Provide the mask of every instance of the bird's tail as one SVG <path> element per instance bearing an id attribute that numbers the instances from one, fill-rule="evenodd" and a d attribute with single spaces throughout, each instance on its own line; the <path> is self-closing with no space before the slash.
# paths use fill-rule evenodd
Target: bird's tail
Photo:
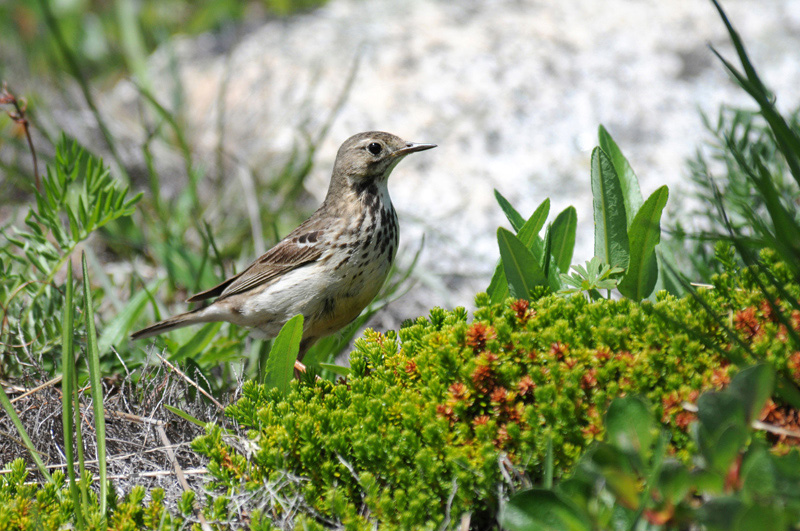
<path id="1" fill-rule="evenodd" d="M 205 308 L 199 308 L 199 309 L 184 313 L 178 315 L 161 321 L 131 334 L 131 339 L 135 340 L 147 338 L 190 325 L 203 322 L 207 322 L 203 315 Z"/>

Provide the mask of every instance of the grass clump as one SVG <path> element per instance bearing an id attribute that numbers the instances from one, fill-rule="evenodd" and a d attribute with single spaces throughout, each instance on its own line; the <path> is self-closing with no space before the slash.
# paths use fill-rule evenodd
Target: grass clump
<path id="1" fill-rule="evenodd" d="M 752 270 L 715 276 L 716 288 L 701 291 L 701 301 L 719 315 L 727 315 L 732 326 L 725 330 L 693 297 L 677 298 L 662 292 L 655 303 L 637 303 L 630 300 L 588 300 L 582 296 L 544 296 L 532 302 L 511 299 L 494 305 L 485 294 L 478 295 L 474 321 L 469 323 L 465 309 L 437 310 L 394 333 L 369 332 L 351 355 L 351 373 L 337 383 L 293 384 L 287 395 L 252 382 L 245 383 L 242 399 L 227 409 L 228 416 L 249 431 L 249 442 L 236 442 L 215 426 L 194 442 L 193 448 L 210 459 L 213 492 L 246 494 L 252 507 L 268 508 L 278 522 L 311 523 L 363 528 L 400 529 L 454 527 L 467 512 L 473 525 L 492 526 L 504 493 L 541 480 L 549 444 L 557 477 L 569 470 L 589 443 L 603 435 L 602 415 L 614 397 L 639 394 L 655 405 L 655 415 L 671 433 L 670 454 L 687 461 L 692 445 L 687 429 L 695 414 L 680 407 L 683 401 L 695 401 L 702 390 L 723 388 L 736 369 L 727 359 L 733 354 L 749 360 L 767 359 L 780 371 L 793 366 L 791 347 L 781 340 L 780 324 L 771 320 Z M 786 277 L 782 264 L 771 264 L 772 275 Z M 797 284 L 786 284 L 787 291 L 800 296 Z"/>

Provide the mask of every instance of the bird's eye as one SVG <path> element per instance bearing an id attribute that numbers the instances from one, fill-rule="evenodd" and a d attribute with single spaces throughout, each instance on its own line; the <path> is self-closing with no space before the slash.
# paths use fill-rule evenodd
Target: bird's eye
<path id="1" fill-rule="evenodd" d="M 367 147 L 368 151 L 374 155 L 378 155 L 381 152 L 382 148 L 381 144 L 380 144 L 376 142 L 371 142 Z"/>

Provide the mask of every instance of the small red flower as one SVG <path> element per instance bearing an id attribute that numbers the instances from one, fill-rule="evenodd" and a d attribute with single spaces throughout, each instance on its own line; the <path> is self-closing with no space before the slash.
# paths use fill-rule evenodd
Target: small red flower
<path id="1" fill-rule="evenodd" d="M 463 383 L 459 382 L 455 382 L 450 386 L 449 391 L 452 396 L 457 400 L 463 399 L 466 395 L 467 388 Z"/>
<path id="2" fill-rule="evenodd" d="M 471 378 L 475 388 L 484 394 L 494 387 L 494 377 L 491 367 L 480 365 L 472 372 Z"/>
<path id="3" fill-rule="evenodd" d="M 519 394 L 523 396 L 527 394 L 532 391 L 536 387 L 535 383 L 529 375 L 526 375 L 518 382 L 517 387 Z"/>
<path id="4" fill-rule="evenodd" d="M 582 389 L 587 390 L 593 388 L 597 385 L 597 377 L 596 379 L 597 372 L 597 368 L 591 368 L 581 377 L 581 385 Z"/>
<path id="5" fill-rule="evenodd" d="M 529 301 L 522 299 L 518 299 L 511 304 L 511 308 L 516 314 L 517 318 L 520 322 L 525 323 L 528 319 L 530 317 L 529 312 Z"/>
<path id="6" fill-rule="evenodd" d="M 490 399 L 492 403 L 500 404 L 504 402 L 506 398 L 507 394 L 507 390 L 503 387 L 498 387 L 493 390 L 491 394 Z"/>
<path id="7" fill-rule="evenodd" d="M 491 327 L 479 322 L 474 322 L 466 332 L 466 342 L 467 346 L 471 347 L 475 353 L 483 351 L 486 345 L 487 340 L 496 338 L 496 331 Z"/>
<path id="8" fill-rule="evenodd" d="M 406 364 L 404 369 L 405 371 L 409 376 L 413 376 L 417 371 L 417 366 L 414 360 L 409 360 Z"/>
<path id="9" fill-rule="evenodd" d="M 675 422 L 678 427 L 683 430 L 686 430 L 691 423 L 696 419 L 696 414 L 688 411 L 682 411 L 675 416 Z"/>
<path id="10" fill-rule="evenodd" d="M 563 344 L 560 342 L 554 342 L 551 346 L 550 353 L 558 360 L 562 360 L 568 351 L 568 345 Z"/>
<path id="11" fill-rule="evenodd" d="M 487 424 L 490 418 L 486 415 L 480 415 L 473 420 L 473 426 L 477 427 L 478 426 Z"/>
<path id="12" fill-rule="evenodd" d="M 739 311 L 735 314 L 733 319 L 735 328 L 740 331 L 749 339 L 754 337 L 762 327 L 757 318 L 755 307 L 749 307 Z"/>
<path id="13" fill-rule="evenodd" d="M 611 354 L 610 350 L 606 347 L 601 347 L 596 350 L 594 356 L 596 360 L 605 362 L 611 358 Z"/>

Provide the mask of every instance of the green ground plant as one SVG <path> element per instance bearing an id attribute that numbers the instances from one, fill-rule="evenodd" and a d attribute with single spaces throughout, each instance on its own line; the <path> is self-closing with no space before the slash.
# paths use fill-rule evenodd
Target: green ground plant
<path id="1" fill-rule="evenodd" d="M 433 310 L 428 319 L 419 319 L 393 334 L 368 333 L 351 355 L 349 375 L 337 383 L 292 384 L 287 394 L 248 381 L 243 388 L 243 398 L 227 409 L 227 415 L 249 431 L 249 442 L 232 440 L 221 427 L 212 427 L 193 447 L 208 457 L 214 497 L 231 492 L 231 504 L 241 511 L 240 499 L 249 499 L 255 507 L 267 507 L 277 523 L 295 517 L 295 525 L 340 525 L 368 529 L 377 523 L 381 529 L 437 528 L 451 526 L 468 512 L 474 525 L 489 526 L 496 516 L 503 494 L 526 484 L 542 482 L 549 446 L 556 478 L 572 468 L 587 445 L 603 434 L 602 415 L 614 397 L 639 394 L 654 404 L 654 416 L 670 434 L 669 455 L 686 462 L 695 448 L 688 429 L 695 416 L 680 404 L 695 401 L 703 390 L 725 387 L 736 370 L 722 354 L 726 351 L 755 362 L 739 343 L 729 339 L 694 297 L 677 298 L 662 292 L 654 303 L 547 295 L 530 302 L 516 299 L 492 305 L 487 294 L 478 296 L 474 321 L 468 322 L 465 310 Z M 714 288 L 702 292 L 703 303 L 731 320 L 741 342 L 773 366 L 798 372 L 800 366 L 779 324 L 771 320 L 752 270 L 718 276 Z M 776 262 L 771 274 L 787 279 L 787 267 Z M 800 296 L 800 285 L 785 286 L 795 297 Z M 232 514 L 219 513 L 216 518 L 232 518 Z"/>
<path id="2" fill-rule="evenodd" d="M 796 448 L 785 456 L 772 453 L 752 428 L 770 395 L 774 392 L 775 374 L 767 365 L 754 365 L 736 375 L 725 391 L 705 393 L 699 398 L 697 408 L 698 421 L 692 427 L 692 437 L 697 449 L 689 466 L 666 456 L 670 434 L 654 424 L 648 403 L 637 397 L 618 398 L 612 402 L 605 419 L 606 434 L 603 441 L 592 446 L 582 457 L 571 476 L 551 489 L 530 489 L 515 494 L 504 508 L 500 522 L 509 531 L 620 529 L 684 529 L 699 525 L 704 529 L 724 531 L 785 530 L 796 529 L 800 522 L 800 455 Z"/>
<path id="3" fill-rule="evenodd" d="M 703 525 L 712 530 L 758 521 L 797 527 L 797 501 L 783 486 L 797 480 L 797 452 L 781 457 L 793 439 L 749 430 L 750 422 L 795 415 L 800 401 L 800 224 L 792 204 L 800 181 L 800 144 L 796 119 L 782 118 L 750 63 L 739 38 L 721 11 L 742 64 L 742 72 L 723 59 L 733 77 L 757 101 L 765 126 L 752 136 L 743 117 L 720 136 L 727 172 L 736 174 L 741 200 L 709 183 L 718 230 L 706 289 L 666 282 L 681 278 L 658 253 L 660 218 L 668 193 L 663 187 L 644 199 L 630 165 L 603 127 L 592 160 L 596 258 L 570 271 L 578 215 L 573 207 L 562 211 L 548 226 L 549 200 L 526 219 L 498 193 L 497 198 L 513 229 L 497 231 L 501 261 L 470 322 L 465 309 L 435 310 L 391 333 L 367 332 L 350 356 L 350 369 L 322 364 L 343 342 L 335 338 L 307 357 L 329 372 L 292 381 L 290 367 L 302 320 L 291 321 L 273 344 L 243 341 L 244 331 L 219 325 L 177 332 L 157 342 L 158 351 L 219 394 L 242 373 L 255 378 L 243 385 L 241 398 L 227 409 L 227 423 L 208 426 L 192 447 L 208 460 L 208 491 L 165 500 L 163 492 L 135 487 L 120 502 L 101 464 L 94 480 L 84 464 L 78 385 L 87 384 L 93 397 L 97 452 L 106 454 L 102 424 L 105 375 L 145 367 L 146 353 L 125 339 L 150 310 L 156 318 L 184 293 L 224 276 L 227 264 L 252 251 L 242 228 L 221 223 L 210 231 L 199 186 L 207 177 L 195 161 L 179 122 L 143 85 L 140 91 L 158 120 L 153 135 L 144 145 L 150 195 L 129 198 L 124 167 L 117 182 L 99 160 L 67 139 L 58 142 L 34 208 L 23 208 L 24 224 L 4 226 L 0 254 L 0 300 L 4 313 L 0 365 L 6 377 L 63 372 L 63 432 L 68 474 L 47 471 L 21 422 L 14 425 L 45 480 L 34 484 L 24 462 L 16 459 L 0 477 L 0 529 L 254 528 L 445 529 L 463 525 L 494 529 L 513 507 L 526 518 L 530 504 L 557 512 L 567 507 L 576 528 L 620 521 L 625 528 Z M 162 198 L 149 142 L 168 136 L 184 158 L 187 186 L 174 198 Z M 280 170 L 274 183 L 253 179 L 287 203 L 297 200 L 324 128 Z M 99 254 L 122 262 L 138 255 L 164 267 L 164 281 L 127 276 L 124 289 L 115 288 Z M 86 249 L 80 284 L 61 272 L 77 249 Z M 543 506 L 524 490 L 507 506 L 507 498 L 534 485 L 548 487 L 562 478 Z M 275 236 L 294 221 L 265 210 L 258 213 L 261 225 L 275 227 Z M 698 510 L 694 492 L 716 498 Z M 7 395 L 0 395 L 10 418 L 17 416 Z M 168 410 L 191 422 L 200 422 L 173 405 Z M 734 485 L 719 498 L 735 465 Z"/>

